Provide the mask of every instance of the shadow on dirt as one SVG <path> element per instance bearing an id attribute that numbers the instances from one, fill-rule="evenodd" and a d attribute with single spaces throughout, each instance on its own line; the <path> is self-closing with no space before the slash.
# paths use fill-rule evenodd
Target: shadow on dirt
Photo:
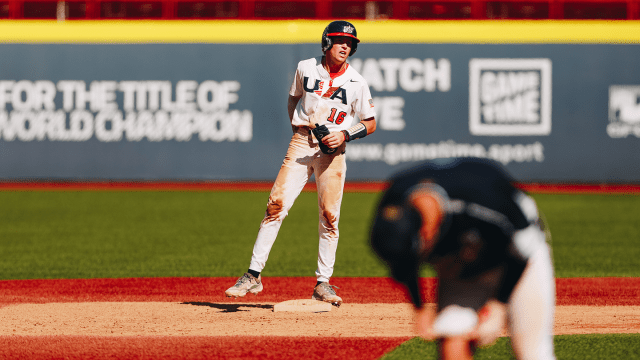
<path id="1" fill-rule="evenodd" d="M 275 305 L 269 304 L 235 304 L 221 303 L 199 302 L 184 302 L 180 304 L 200 306 L 206 306 L 218 309 L 223 310 L 222 313 L 226 313 L 243 311 L 251 311 L 247 309 L 246 310 L 242 310 L 239 308 L 250 308 L 269 309 L 273 309 Z"/>

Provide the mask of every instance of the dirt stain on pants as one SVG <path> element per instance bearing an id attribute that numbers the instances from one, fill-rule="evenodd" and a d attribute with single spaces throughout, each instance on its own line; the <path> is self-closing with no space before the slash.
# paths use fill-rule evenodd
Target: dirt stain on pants
<path id="1" fill-rule="evenodd" d="M 298 128 L 297 132 L 293 135 L 286 155 L 270 194 L 265 215 L 261 223 L 254 247 L 249 269 L 262 272 L 283 221 L 293 204 L 312 175 L 315 175 L 318 194 L 319 222 L 318 230 L 319 236 L 318 266 L 316 272 L 317 281 L 328 281 L 332 275 L 339 236 L 338 225 L 346 171 L 345 150 L 346 144 L 342 145 L 334 154 L 323 154 L 317 145 L 313 143 L 312 137 L 307 128 Z"/>

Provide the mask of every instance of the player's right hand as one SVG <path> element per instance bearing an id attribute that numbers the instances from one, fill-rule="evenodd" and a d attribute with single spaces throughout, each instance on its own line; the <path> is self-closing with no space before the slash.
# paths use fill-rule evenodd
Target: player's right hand
<path id="1" fill-rule="evenodd" d="M 324 144 L 331 148 L 336 148 L 343 144 L 345 142 L 345 138 L 344 134 L 340 131 L 336 132 L 332 132 L 328 135 L 323 138 L 322 140 Z"/>

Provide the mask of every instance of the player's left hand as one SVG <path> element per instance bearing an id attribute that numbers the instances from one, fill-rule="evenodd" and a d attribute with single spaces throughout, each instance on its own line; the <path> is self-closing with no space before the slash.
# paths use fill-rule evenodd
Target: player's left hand
<path id="1" fill-rule="evenodd" d="M 331 148 L 336 148 L 343 144 L 345 140 L 344 134 L 340 131 L 336 132 L 332 132 L 328 135 L 323 138 L 322 140 L 324 144 Z"/>

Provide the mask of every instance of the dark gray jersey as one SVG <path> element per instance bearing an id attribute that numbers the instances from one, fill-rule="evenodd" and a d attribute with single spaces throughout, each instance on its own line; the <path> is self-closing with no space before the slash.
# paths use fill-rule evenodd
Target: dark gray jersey
<path id="1" fill-rule="evenodd" d="M 407 207 L 407 196 L 417 187 L 427 187 L 439 193 L 444 200 L 444 218 L 435 246 L 429 255 L 419 260 L 435 266 L 440 278 L 446 277 L 451 279 L 472 280 L 498 268 L 502 268 L 494 297 L 505 303 L 525 268 L 528 256 L 527 249 L 514 242 L 514 235 L 520 231 L 536 224 L 538 217 L 534 201 L 512 184 L 513 180 L 498 163 L 484 159 L 461 158 L 439 162 L 429 162 L 400 173 L 393 177 L 389 188 L 381 200 L 380 209 L 390 205 Z M 419 228 L 419 224 L 411 224 L 422 220 L 417 216 L 409 216 L 406 225 L 414 231 Z M 403 271 L 416 271 L 408 267 Z"/>

